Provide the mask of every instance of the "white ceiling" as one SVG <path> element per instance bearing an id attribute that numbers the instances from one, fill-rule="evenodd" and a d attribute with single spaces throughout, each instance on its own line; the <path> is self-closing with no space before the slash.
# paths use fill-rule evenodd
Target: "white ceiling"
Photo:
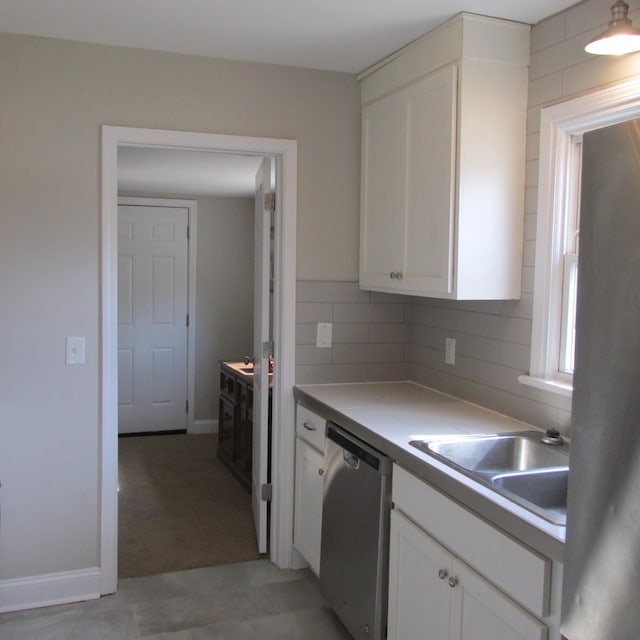
<path id="1" fill-rule="evenodd" d="M 575 4 L 575 0 L 269 0 L 39 0 L 0 0 L 0 31 L 223 58 L 271 63 L 355 73 L 359 72 L 461 11 L 466 11 L 534 24 L 546 17 Z"/>
<path id="2" fill-rule="evenodd" d="M 118 188 L 121 193 L 183 196 L 198 197 L 202 196 L 249 197 L 255 193 L 255 177 L 262 158 L 254 156 L 232 155 L 219 153 L 135 147 L 120 147 L 118 153 Z"/>
<path id="3" fill-rule="evenodd" d="M 0 0 L 0 31 L 114 45 L 248 61 L 255 61 L 352 73 L 360 72 L 459 12 L 466 11 L 534 24 L 546 17 L 575 4 L 574 0 L 363 0 L 118 0 Z M 180 195 L 251 195 L 259 159 L 206 153 L 127 148 L 122 150 L 119 157 L 119 186 L 122 191 Z"/>

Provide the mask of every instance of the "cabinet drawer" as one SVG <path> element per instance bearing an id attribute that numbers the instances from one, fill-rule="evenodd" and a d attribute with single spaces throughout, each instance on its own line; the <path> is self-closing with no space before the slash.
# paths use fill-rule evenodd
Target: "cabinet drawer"
<path id="1" fill-rule="evenodd" d="M 412 474 L 394 464 L 393 479 L 393 497 L 394 507 L 402 512 L 453 553 L 537 616 L 543 617 L 548 614 L 550 593 L 551 561 L 503 533 Z"/>
<path id="2" fill-rule="evenodd" d="M 326 420 L 302 405 L 298 403 L 296 414 L 296 434 L 314 447 L 324 454 L 325 438 Z"/>

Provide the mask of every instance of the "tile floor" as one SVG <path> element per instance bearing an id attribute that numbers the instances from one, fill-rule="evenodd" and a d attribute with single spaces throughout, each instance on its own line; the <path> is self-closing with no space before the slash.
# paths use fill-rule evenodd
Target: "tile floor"
<path id="1" fill-rule="evenodd" d="M 0 614 L 0 639 L 5 640 L 195 640 L 254 640 L 347 640 L 351 637 L 328 607 L 318 589 L 317 580 L 309 570 L 293 571 L 280 570 L 266 559 L 248 562 L 121 580 L 116 594 L 87 602 Z"/>

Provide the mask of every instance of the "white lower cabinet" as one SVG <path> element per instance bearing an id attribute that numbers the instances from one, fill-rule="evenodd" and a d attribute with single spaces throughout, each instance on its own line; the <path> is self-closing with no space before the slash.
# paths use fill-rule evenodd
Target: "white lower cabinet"
<path id="1" fill-rule="evenodd" d="M 299 404 L 296 410 L 296 442 L 294 504 L 294 545 L 308 563 L 315 574 L 319 575 L 320 561 L 324 462 L 325 419 Z"/>
<path id="2" fill-rule="evenodd" d="M 323 472 L 324 456 L 300 438 L 296 439 L 296 461 L 295 470 L 296 476 L 295 499 L 294 545 L 307 561 L 315 574 L 319 575 L 320 561 L 323 480 Z"/>
<path id="3" fill-rule="evenodd" d="M 547 627 L 523 609 L 437 542 L 423 530 L 397 510 L 393 510 L 391 516 L 390 545 L 388 630 L 388 640 L 546 640 Z"/>

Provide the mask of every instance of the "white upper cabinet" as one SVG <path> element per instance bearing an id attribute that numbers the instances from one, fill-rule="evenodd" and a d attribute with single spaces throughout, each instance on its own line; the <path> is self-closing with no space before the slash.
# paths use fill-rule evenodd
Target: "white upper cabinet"
<path id="1" fill-rule="evenodd" d="M 520 297 L 527 90 L 529 50 L 529 26 L 462 13 L 360 76 L 362 96 L 362 150 L 360 286 L 365 289 L 453 299 L 511 299 Z"/>

